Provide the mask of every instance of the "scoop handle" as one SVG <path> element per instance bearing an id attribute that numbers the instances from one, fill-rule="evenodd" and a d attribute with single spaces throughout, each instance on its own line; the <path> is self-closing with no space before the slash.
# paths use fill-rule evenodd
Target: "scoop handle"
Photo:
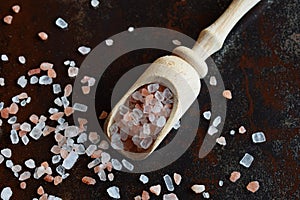
<path id="1" fill-rule="evenodd" d="M 202 31 L 199 36 L 197 41 L 194 46 L 193 49 L 198 56 L 199 56 L 204 60 L 216 52 L 221 49 L 225 40 L 229 33 L 239 20 L 252 8 L 262 0 L 233 0 L 232 2 L 225 12 L 211 25 Z"/>

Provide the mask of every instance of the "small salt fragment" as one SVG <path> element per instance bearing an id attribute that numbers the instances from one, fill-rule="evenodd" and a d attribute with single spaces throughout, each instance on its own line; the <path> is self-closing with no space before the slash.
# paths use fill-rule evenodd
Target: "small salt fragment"
<path id="1" fill-rule="evenodd" d="M 252 135 L 252 141 L 255 143 L 261 143 L 266 142 L 266 138 L 263 132 L 257 132 L 253 134 Z"/>
<path id="2" fill-rule="evenodd" d="M 7 55 L 6 54 L 2 54 L 1 56 L 1 60 L 5 62 L 8 61 L 9 61 L 9 59 Z"/>
<path id="3" fill-rule="evenodd" d="M 70 60 L 65 60 L 63 64 L 66 66 L 69 66 L 70 64 Z"/>
<path id="4" fill-rule="evenodd" d="M 173 125 L 173 129 L 178 130 L 180 127 L 181 126 L 180 121 L 178 121 Z"/>
<path id="5" fill-rule="evenodd" d="M 65 168 L 61 165 L 60 165 L 56 167 L 56 171 L 59 175 L 63 176 L 65 173 Z"/>
<path id="6" fill-rule="evenodd" d="M 216 127 L 221 123 L 221 118 L 222 117 L 218 116 L 213 120 L 213 126 Z"/>
<path id="7" fill-rule="evenodd" d="M 216 139 L 216 141 L 217 143 L 223 146 L 226 146 L 226 141 L 225 137 L 222 136 Z"/>
<path id="8" fill-rule="evenodd" d="M 82 88 L 83 95 L 84 93 L 86 95 L 90 93 L 90 86 L 84 86 L 80 87 Z"/>
<path id="9" fill-rule="evenodd" d="M 7 160 L 6 163 L 5 163 L 7 168 L 12 168 L 14 165 L 12 161 L 13 160 Z"/>
<path id="10" fill-rule="evenodd" d="M 79 68 L 75 67 L 69 67 L 68 70 L 68 76 L 71 77 L 76 77 L 77 76 L 79 72 Z"/>
<path id="11" fill-rule="evenodd" d="M 109 181 L 113 181 L 114 179 L 114 174 L 110 173 L 109 172 L 108 176 L 107 176 Z"/>
<path id="12" fill-rule="evenodd" d="M 85 153 L 86 151 L 87 156 L 90 156 L 96 151 L 97 147 L 96 145 L 89 145 L 86 150 Z"/>
<path id="13" fill-rule="evenodd" d="M 17 84 L 23 88 L 25 88 L 27 84 L 28 81 L 27 80 L 25 77 L 26 76 L 23 76 L 19 77 L 19 78 L 17 82 Z"/>
<path id="14" fill-rule="evenodd" d="M 0 78 L 0 86 L 4 86 L 5 84 L 5 79 L 4 78 Z"/>
<path id="15" fill-rule="evenodd" d="M 148 183 L 149 179 L 146 175 L 142 174 L 142 176 L 141 174 L 139 180 L 144 184 Z"/>
<path id="16" fill-rule="evenodd" d="M 203 113 L 203 117 L 207 120 L 210 120 L 211 116 L 211 111 L 207 111 Z"/>
<path id="17" fill-rule="evenodd" d="M 53 86 L 53 93 L 56 94 L 60 93 L 62 91 L 61 88 L 60 84 L 53 84 L 52 88 Z"/>
<path id="18" fill-rule="evenodd" d="M 235 135 L 235 131 L 233 130 L 231 130 L 230 133 L 230 135 L 234 136 Z"/>
<path id="19" fill-rule="evenodd" d="M 9 15 L 7 17 L 6 15 L 3 19 L 4 22 L 9 25 L 12 23 L 13 17 L 14 16 Z"/>
<path id="20" fill-rule="evenodd" d="M 33 159 L 29 159 L 25 161 L 25 166 L 31 169 L 34 169 L 36 167 L 35 162 Z"/>
<path id="21" fill-rule="evenodd" d="M 129 27 L 128 30 L 128 32 L 133 32 L 134 31 L 134 27 Z"/>
<path id="22" fill-rule="evenodd" d="M 251 155 L 247 153 L 246 152 L 244 156 L 239 163 L 245 167 L 248 168 L 250 167 L 254 159 L 255 158 Z"/>
<path id="23" fill-rule="evenodd" d="M 110 197 L 117 199 L 118 199 L 122 198 L 120 197 L 120 193 L 118 192 L 120 192 L 118 187 L 114 186 L 111 187 L 107 189 L 107 193 L 108 193 Z"/>
<path id="24" fill-rule="evenodd" d="M 92 7 L 97 8 L 99 6 L 100 2 L 97 0 L 91 0 L 91 3 Z"/>
<path id="25" fill-rule="evenodd" d="M 21 64 L 25 64 L 26 62 L 26 58 L 24 56 L 20 56 L 19 55 L 18 60 Z"/>
<path id="26" fill-rule="evenodd" d="M 122 161 L 123 166 L 130 171 L 133 171 L 134 167 L 131 163 L 124 159 Z"/>
<path id="27" fill-rule="evenodd" d="M 39 32 L 38 35 L 40 39 L 44 41 L 48 39 L 48 34 L 44 32 Z"/>
<path id="28" fill-rule="evenodd" d="M 78 48 L 78 51 L 83 55 L 87 55 L 91 50 L 91 48 L 90 47 L 82 46 Z"/>
<path id="29" fill-rule="evenodd" d="M 76 152 L 72 151 L 71 151 L 68 156 L 63 162 L 62 166 L 67 169 L 71 169 L 77 160 L 79 156 L 78 155 Z"/>
<path id="30" fill-rule="evenodd" d="M 55 176 L 54 179 L 54 185 L 57 185 L 61 183 L 63 179 L 62 178 L 61 176 Z"/>
<path id="31" fill-rule="evenodd" d="M 106 153 L 107 152 L 102 152 L 101 157 L 101 161 L 103 164 L 107 164 L 110 160 L 111 157 L 110 154 Z"/>
<path id="32" fill-rule="evenodd" d="M 14 115 L 13 117 L 9 118 L 7 122 L 10 124 L 12 124 L 16 123 L 17 119 L 16 115 L 15 117 Z"/>
<path id="33" fill-rule="evenodd" d="M 111 162 L 114 169 L 120 171 L 122 168 L 122 164 L 116 159 L 112 159 Z"/>
<path id="34" fill-rule="evenodd" d="M 30 79 L 30 84 L 34 84 L 38 83 L 39 79 L 35 76 L 32 76 Z"/>
<path id="35" fill-rule="evenodd" d="M 166 186 L 169 192 L 170 191 L 174 191 L 174 188 L 173 183 L 171 178 L 167 173 L 163 178 Z"/>
<path id="36" fill-rule="evenodd" d="M 164 116 L 160 116 L 157 121 L 156 124 L 157 126 L 163 128 L 161 127 L 165 126 L 166 122 L 166 118 Z"/>
<path id="37" fill-rule="evenodd" d="M 142 193 L 142 200 L 149 200 L 150 198 L 150 196 L 148 192 L 144 190 Z"/>
<path id="38" fill-rule="evenodd" d="M 59 163 L 61 160 L 61 156 L 59 155 L 54 155 L 52 158 L 52 163 L 55 164 Z"/>
<path id="39" fill-rule="evenodd" d="M 172 43 L 175 45 L 180 46 L 182 44 L 181 41 L 180 41 L 176 39 L 175 39 L 171 41 L 173 42 Z"/>
<path id="40" fill-rule="evenodd" d="M 68 97 L 62 96 L 61 98 L 61 102 L 64 108 L 68 107 L 70 103 L 67 98 Z"/>
<path id="41" fill-rule="evenodd" d="M 240 179 L 241 175 L 241 173 L 236 171 L 233 171 L 231 174 L 229 180 L 230 178 L 230 181 L 234 183 L 235 182 L 239 179 Z"/>
<path id="42" fill-rule="evenodd" d="M 105 41 L 106 45 L 108 46 L 112 46 L 114 42 L 112 39 L 108 39 L 106 40 Z"/>
<path id="43" fill-rule="evenodd" d="M 40 186 L 37 190 L 37 194 L 41 196 L 42 195 L 45 193 L 44 190 L 42 186 Z"/>
<path id="44" fill-rule="evenodd" d="M 197 194 L 201 193 L 205 191 L 205 185 L 194 185 L 190 188 Z"/>
<path id="45" fill-rule="evenodd" d="M 220 187 L 222 187 L 224 183 L 221 179 L 218 184 L 219 184 Z"/>
<path id="46" fill-rule="evenodd" d="M 11 197 L 13 193 L 10 187 L 5 187 L 1 192 L 1 199 L 4 200 L 9 200 Z"/>
<path id="47" fill-rule="evenodd" d="M 82 182 L 88 185 L 95 185 L 96 184 L 96 180 L 90 177 L 86 176 L 82 178 Z"/>
<path id="48" fill-rule="evenodd" d="M 105 171 L 102 169 L 101 169 L 98 174 L 99 177 L 101 181 L 106 181 L 107 179 Z"/>
<path id="49" fill-rule="evenodd" d="M 4 158 L 1 154 L 0 157 L 0 163 L 1 165 L 4 160 Z"/>
<path id="50" fill-rule="evenodd" d="M 174 179 L 175 184 L 178 185 L 181 183 L 182 177 L 180 174 L 174 173 L 173 177 Z"/>
<path id="51" fill-rule="evenodd" d="M 147 87 L 148 91 L 151 93 L 152 93 L 156 92 L 159 88 L 159 84 L 155 83 L 156 84 L 149 84 Z"/>
<path id="52" fill-rule="evenodd" d="M 11 158 L 12 154 L 12 153 L 11 149 L 7 148 L 3 149 L 2 148 L 1 153 L 2 155 L 7 158 Z"/>
<path id="53" fill-rule="evenodd" d="M 12 8 L 13 12 L 18 13 L 19 13 L 21 8 L 20 7 L 19 5 L 16 5 L 12 6 Z"/>
<path id="54" fill-rule="evenodd" d="M 207 132 L 209 135 L 213 135 L 218 132 L 218 129 L 216 127 L 212 126 L 210 126 Z"/>
<path id="55" fill-rule="evenodd" d="M 68 23 L 63 19 L 59 17 L 58 19 L 57 17 L 57 21 L 56 19 L 55 23 L 58 27 L 62 29 L 66 29 L 68 27 Z"/>
<path id="56" fill-rule="evenodd" d="M 20 184 L 20 188 L 24 190 L 25 189 L 26 189 L 27 184 L 25 183 L 27 182 L 21 182 Z"/>
<path id="57" fill-rule="evenodd" d="M 17 173 L 21 171 L 22 170 L 22 166 L 20 165 L 14 165 L 12 168 L 12 172 Z"/>
<path id="58" fill-rule="evenodd" d="M 64 133 L 65 135 L 65 137 L 69 137 L 70 138 L 75 137 L 79 134 L 79 130 L 77 126 L 69 126 L 65 129 Z"/>
<path id="59" fill-rule="evenodd" d="M 69 67 L 70 66 L 71 67 L 75 67 L 76 65 L 75 61 L 70 61 Z"/>
<path id="60" fill-rule="evenodd" d="M 34 127 L 29 134 L 29 137 L 30 135 L 33 139 L 37 140 L 42 136 L 42 132 L 41 129 L 40 129 L 36 127 Z"/>
<path id="61" fill-rule="evenodd" d="M 232 94 L 230 90 L 224 90 L 222 94 L 223 94 L 223 96 L 227 99 L 232 99 Z"/>
<path id="62" fill-rule="evenodd" d="M 172 193 L 168 194 L 164 194 L 163 196 L 163 200 L 178 200 L 178 196 L 177 198 L 176 194 Z"/>
<path id="63" fill-rule="evenodd" d="M 40 77 L 39 80 L 39 84 L 42 85 L 48 85 L 52 84 L 53 80 L 53 79 L 46 75 L 44 75 Z"/>
<path id="64" fill-rule="evenodd" d="M 211 76 L 209 82 L 211 86 L 216 86 L 217 85 L 217 81 L 215 76 Z"/>
<path id="65" fill-rule="evenodd" d="M 100 120 L 105 119 L 107 118 L 108 114 L 106 111 L 102 111 L 102 112 L 99 117 Z"/>
<path id="66" fill-rule="evenodd" d="M 253 193 L 254 193 L 258 190 L 260 186 L 258 181 L 253 181 L 249 183 L 246 188 L 247 188 L 247 190 Z"/>
<path id="67" fill-rule="evenodd" d="M 27 132 L 31 131 L 31 125 L 29 123 L 25 122 L 20 125 L 20 129 Z"/>
<path id="68" fill-rule="evenodd" d="M 154 185 L 156 186 L 151 186 L 149 190 L 151 191 L 149 192 L 151 192 L 157 196 L 159 196 L 161 191 L 161 185 Z"/>
<path id="69" fill-rule="evenodd" d="M 19 138 L 17 132 L 15 130 L 11 130 L 10 138 L 13 145 L 14 144 L 18 144 L 19 140 Z"/>
<path id="70" fill-rule="evenodd" d="M 244 126 L 241 126 L 239 129 L 239 133 L 242 134 L 246 133 L 246 130 Z"/>
<path id="71" fill-rule="evenodd" d="M 208 199 L 210 198 L 210 194 L 207 192 L 203 192 L 202 196 L 203 194 L 203 198 Z"/>
<path id="72" fill-rule="evenodd" d="M 21 139 L 24 145 L 27 145 L 29 143 L 29 139 L 27 135 L 25 135 L 21 137 Z"/>
<path id="73" fill-rule="evenodd" d="M 73 105 L 73 109 L 77 111 L 84 112 L 86 112 L 88 108 L 86 105 L 78 103 L 76 103 Z"/>

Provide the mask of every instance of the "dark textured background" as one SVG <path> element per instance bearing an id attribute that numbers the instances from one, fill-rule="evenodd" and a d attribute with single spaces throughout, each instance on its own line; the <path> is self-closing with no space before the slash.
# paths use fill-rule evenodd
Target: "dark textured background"
<path id="1" fill-rule="evenodd" d="M 190 188 L 193 184 L 205 184 L 212 199 L 300 199 L 300 134 L 299 130 L 300 104 L 300 62 L 299 0 L 261 0 L 263 1 L 241 20 L 229 36 L 220 52 L 212 56 L 222 74 L 226 88 L 232 89 L 234 99 L 228 102 L 227 118 L 223 132 L 228 144 L 223 148 L 218 145 L 205 159 L 198 159 L 197 154 L 204 134 L 208 127 L 208 122 L 202 119 L 200 124 L 197 138 L 187 152 L 173 164 L 161 170 L 147 174 L 151 181 L 145 186 L 138 181 L 139 175 L 115 172 L 115 181 L 102 183 L 92 186 L 83 185 L 80 180 L 83 175 L 93 174 L 86 167 L 87 159 L 82 159 L 71 171 L 72 176 L 66 180 L 58 187 L 36 180 L 27 181 L 28 187 L 25 191 L 19 189 L 19 182 L 3 164 L 0 165 L 0 190 L 5 186 L 11 186 L 14 192 L 13 199 L 31 199 L 36 196 L 36 188 L 42 183 L 47 193 L 56 195 L 65 199 L 109 199 L 105 189 L 113 184 L 120 187 L 122 199 L 131 199 L 152 185 L 162 183 L 162 194 L 167 192 L 163 184 L 162 176 L 167 173 L 177 172 L 183 175 L 182 185 L 176 187 L 175 192 L 180 199 L 202 199 L 202 195 L 195 195 Z M 102 0 L 99 9 L 93 9 L 88 1 L 55 0 L 43 1 L 23 0 L 19 2 L 9 0 L 0 2 L 0 19 L 12 12 L 10 7 L 16 3 L 21 4 L 21 12 L 14 17 L 13 24 L 9 26 L 1 22 L 0 27 L 0 53 L 7 53 L 10 59 L 8 63 L 0 62 L 0 76 L 6 78 L 6 88 L 0 88 L 0 99 L 8 104 L 11 97 L 23 91 L 16 84 L 17 78 L 46 60 L 54 63 L 58 74 L 56 81 L 64 86 L 74 80 L 67 78 L 67 68 L 62 64 L 65 59 L 75 59 L 79 65 L 85 58 L 77 53 L 77 48 L 82 45 L 94 47 L 110 36 L 125 30 L 130 26 L 139 27 L 150 26 L 170 28 L 184 33 L 196 39 L 200 30 L 212 23 L 221 15 L 229 4 L 230 0 L 126 0 Z M 9 147 L 13 149 L 13 162 L 22 163 L 27 159 L 32 157 L 39 163 L 46 160 L 50 161 L 51 155 L 48 151 L 54 143 L 52 137 L 41 138 L 37 143 L 33 141 L 27 146 L 20 145 L 12 146 L 9 139 L 9 127 L 5 124 L 0 131 L 0 148 Z M 52 90 L 34 86 L 27 86 L 26 90 L 32 98 L 32 103 L 18 113 L 19 121 L 26 120 L 32 113 L 45 114 L 53 102 Z M 120 68 L 119 73 L 124 69 L 146 62 L 152 62 L 164 53 L 157 51 L 141 52 L 124 55 L 114 65 Z M 251 132 L 264 130 L 268 142 L 258 145 L 251 144 Z M 247 170 L 238 164 L 246 151 L 256 157 L 251 167 Z M 200 109 L 204 111 L 210 108 L 209 95 L 205 85 L 201 92 Z M 262 186 L 254 195 L 245 189 L 248 182 L 257 179 Z M 55 19 L 60 16 L 69 22 L 69 28 L 66 32 L 59 29 L 54 25 Z M 244 135 L 237 134 L 234 138 L 227 133 L 232 129 L 236 129 L 243 124 L 249 131 Z M 242 178 L 236 183 L 230 183 L 228 179 L 233 169 L 242 172 Z M 109 76 L 112 81 L 105 86 L 110 91 L 121 74 L 113 74 Z M 44 29 L 49 35 L 49 39 L 43 42 L 38 39 L 37 33 Z M 20 55 L 26 55 L 27 61 L 25 66 L 19 65 L 16 58 Z M 218 180 L 224 180 L 224 187 L 218 187 Z M 97 106 L 107 105 L 100 101 Z"/>

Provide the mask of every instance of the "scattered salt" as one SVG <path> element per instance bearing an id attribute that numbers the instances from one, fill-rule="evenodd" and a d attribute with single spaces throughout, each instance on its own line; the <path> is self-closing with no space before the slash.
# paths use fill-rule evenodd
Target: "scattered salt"
<path id="1" fill-rule="evenodd" d="M 23 76 L 19 77 L 19 78 L 17 82 L 17 84 L 23 88 L 25 88 L 27 84 L 28 81 L 27 80 L 25 77 L 26 76 Z"/>
<path id="2" fill-rule="evenodd" d="M 226 146 L 226 141 L 225 137 L 222 136 L 216 139 L 216 141 L 217 143 L 223 146 Z"/>
<path id="3" fill-rule="evenodd" d="M 5 84 L 5 79 L 4 78 L 0 78 L 0 86 L 4 86 Z"/>
<path id="4" fill-rule="evenodd" d="M 198 194 L 204 192 L 205 190 L 205 185 L 193 185 L 191 188 L 194 192 Z"/>
<path id="5" fill-rule="evenodd" d="M 173 177 L 174 179 L 175 184 L 178 185 L 181 183 L 182 177 L 180 174 L 174 173 Z"/>
<path id="6" fill-rule="evenodd" d="M 83 55 L 84 55 L 88 54 L 91 50 L 91 48 L 90 47 L 82 46 L 78 48 L 78 51 Z"/>
<path id="7" fill-rule="evenodd" d="M 2 155 L 7 158 L 11 158 L 12 154 L 12 153 L 11 149 L 7 148 L 3 149 L 2 148 L 1 153 Z"/>
<path id="8" fill-rule="evenodd" d="M 163 196 L 163 200 L 178 200 L 178 196 L 177 198 L 176 194 L 172 193 L 168 194 L 164 194 Z"/>
<path id="9" fill-rule="evenodd" d="M 233 171 L 231 174 L 229 180 L 230 178 L 230 181 L 234 183 L 235 182 L 239 179 L 240 179 L 241 175 L 241 173 L 237 171 Z"/>
<path id="10" fill-rule="evenodd" d="M 25 161 L 25 166 L 31 169 L 34 169 L 36 167 L 35 162 L 33 159 L 29 159 Z"/>
<path id="11" fill-rule="evenodd" d="M 9 60 L 8 56 L 6 54 L 2 54 L 1 56 L 1 60 L 6 62 L 7 61 Z"/>
<path id="12" fill-rule="evenodd" d="M 233 130 L 231 130 L 230 133 L 230 135 L 233 135 L 231 136 L 235 135 L 235 131 Z"/>
<path id="13" fill-rule="evenodd" d="M 174 186 L 171 178 L 167 173 L 163 178 L 166 186 L 169 192 L 170 191 L 174 191 Z"/>
<path id="14" fill-rule="evenodd" d="M 111 162 L 114 169 L 120 171 L 122 168 L 122 164 L 116 159 L 112 159 Z"/>
<path id="15" fill-rule="evenodd" d="M 107 193 L 108 193 L 110 197 L 117 199 L 121 199 L 120 198 L 119 188 L 115 186 L 113 186 L 107 189 Z"/>
<path id="16" fill-rule="evenodd" d="M 213 122 L 213 126 L 216 127 L 221 123 L 221 116 L 217 116 L 214 120 Z"/>
<path id="17" fill-rule="evenodd" d="M 179 40 L 175 39 L 171 41 L 173 42 L 172 43 L 175 45 L 180 46 L 182 44 Z"/>
<path id="18" fill-rule="evenodd" d="M 10 138 L 13 145 L 14 144 L 18 144 L 19 140 L 19 137 L 16 131 L 15 130 L 11 130 Z"/>
<path id="19" fill-rule="evenodd" d="M 11 197 L 13 193 L 10 187 L 5 187 L 1 192 L 1 199 L 4 200 L 9 200 Z"/>
<path id="20" fill-rule="evenodd" d="M 112 46 L 114 42 L 112 39 L 108 39 L 106 40 L 105 41 L 106 45 L 108 46 Z"/>
<path id="21" fill-rule="evenodd" d="M 203 192 L 202 196 L 203 194 L 203 198 L 208 199 L 210 198 L 210 194 L 207 192 Z"/>
<path id="22" fill-rule="evenodd" d="M 211 86 L 216 86 L 217 85 L 217 81 L 215 76 L 211 76 L 209 82 Z"/>
<path id="23" fill-rule="evenodd" d="M 260 186 L 258 181 L 253 181 L 249 183 L 246 188 L 247 188 L 247 190 L 253 193 L 254 193 L 258 190 Z"/>
<path id="24" fill-rule="evenodd" d="M 241 126 L 239 129 L 239 133 L 242 134 L 246 133 L 246 130 L 244 126 Z"/>
<path id="25" fill-rule="evenodd" d="M 263 132 L 257 132 L 253 134 L 252 135 L 252 141 L 255 143 L 261 143 L 266 142 L 266 138 Z"/>
<path id="26" fill-rule="evenodd" d="M 251 155 L 247 153 L 246 152 L 244 156 L 239 163 L 245 167 L 248 168 L 250 167 L 254 159 L 255 158 Z"/>
<path id="27" fill-rule="evenodd" d="M 133 32 L 134 31 L 134 27 L 129 27 L 128 30 L 128 32 Z"/>
<path id="28" fill-rule="evenodd" d="M 78 155 L 76 152 L 72 151 L 71 151 L 68 156 L 63 162 L 62 166 L 67 169 L 71 169 L 77 160 L 79 156 Z"/>
<path id="29" fill-rule="evenodd" d="M 218 129 L 216 127 L 212 126 L 210 126 L 207 132 L 209 135 L 213 135 L 218 132 Z"/>
<path id="30" fill-rule="evenodd" d="M 161 185 L 154 185 L 156 186 L 151 186 L 149 190 L 151 191 L 149 192 L 151 192 L 157 196 L 159 196 L 161 192 Z"/>
<path id="31" fill-rule="evenodd" d="M 139 180 L 144 184 L 148 183 L 149 179 L 146 175 L 142 174 L 142 176 L 141 174 Z"/>
<path id="32" fill-rule="evenodd" d="M 208 120 L 210 120 L 211 116 L 211 111 L 207 111 L 203 113 L 203 117 Z"/>
<path id="33" fill-rule="evenodd" d="M 19 55 L 18 60 L 21 64 L 25 64 L 26 62 L 26 58 L 24 56 L 20 56 Z"/>
<path id="34" fill-rule="evenodd" d="M 88 108 L 86 105 L 78 103 L 76 103 L 73 105 L 73 109 L 77 111 L 84 112 L 86 112 Z"/>
<path id="35" fill-rule="evenodd" d="M 56 19 L 55 23 L 59 28 L 66 29 L 68 27 L 68 23 L 63 19 L 61 18 L 57 18 L 57 21 Z"/>
<path id="36" fill-rule="evenodd" d="M 219 182 L 219 186 L 222 187 L 224 183 L 221 179 Z"/>
<path id="37" fill-rule="evenodd" d="M 34 84 L 38 83 L 39 79 L 35 76 L 32 76 L 30 79 L 30 84 Z"/>
<path id="38" fill-rule="evenodd" d="M 79 68 L 70 66 L 68 69 L 68 76 L 71 77 L 76 77 L 77 76 L 79 72 Z"/>
<path id="39" fill-rule="evenodd" d="M 39 80 L 39 84 L 42 85 L 48 85 L 52 84 L 53 80 L 53 79 L 46 75 L 44 75 L 40 77 Z"/>
<path id="40" fill-rule="evenodd" d="M 28 171 L 26 171 L 22 173 L 19 178 L 19 181 L 24 181 L 30 178 L 31 177 L 31 173 Z"/>
<path id="41" fill-rule="evenodd" d="M 97 7 L 99 6 L 100 2 L 97 0 L 91 0 L 91 3 L 92 7 L 96 8 Z"/>

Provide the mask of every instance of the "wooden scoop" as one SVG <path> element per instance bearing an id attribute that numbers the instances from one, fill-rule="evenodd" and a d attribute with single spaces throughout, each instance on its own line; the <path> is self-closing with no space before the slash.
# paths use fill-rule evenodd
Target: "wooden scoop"
<path id="1" fill-rule="evenodd" d="M 205 77 L 208 70 L 205 60 L 221 48 L 228 34 L 239 20 L 253 7 L 261 0 L 233 0 L 230 6 L 216 22 L 201 32 L 197 41 L 193 48 L 191 49 L 181 46 L 174 49 L 173 53 L 177 55 L 165 56 L 158 59 L 152 64 L 148 68 L 139 78 L 123 97 L 115 106 L 108 117 L 104 126 L 106 134 L 110 137 L 109 127 L 114 123 L 114 117 L 119 111 L 119 107 L 125 103 L 130 95 L 142 86 L 152 83 L 158 83 L 167 87 L 172 91 L 174 98 L 173 108 L 169 118 L 153 144 L 146 150 L 142 153 L 128 152 L 129 151 L 120 150 L 122 154 L 131 159 L 136 160 L 144 159 L 148 156 L 155 150 L 165 137 L 171 130 L 173 126 L 184 114 L 196 99 L 200 91 L 201 87 L 200 79 Z"/>

